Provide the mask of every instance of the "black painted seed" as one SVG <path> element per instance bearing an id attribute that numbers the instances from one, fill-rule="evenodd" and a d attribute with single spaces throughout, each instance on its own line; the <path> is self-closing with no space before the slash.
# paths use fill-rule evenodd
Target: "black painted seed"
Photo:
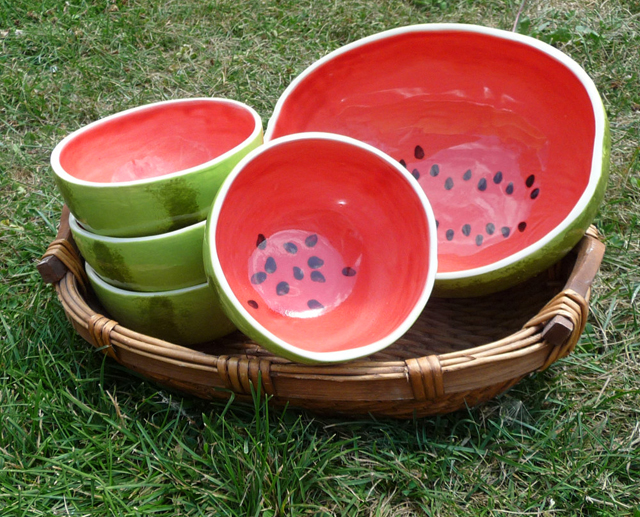
<path id="1" fill-rule="evenodd" d="M 510 233 L 510 229 L 507 227 L 502 227 L 501 230 L 501 232 L 504 238 L 505 238 L 509 237 Z"/>
<path id="2" fill-rule="evenodd" d="M 466 181 L 470 180 L 472 175 L 472 173 L 471 169 L 469 169 L 464 173 L 463 178 L 463 180 Z"/>
<path id="3" fill-rule="evenodd" d="M 425 155 L 423 148 L 419 145 L 418 145 L 415 147 L 414 154 L 417 159 L 423 159 Z"/>
<path id="4" fill-rule="evenodd" d="M 261 249 L 265 249 L 267 244 L 266 239 L 266 238 L 263 234 L 259 234 L 257 240 L 256 246 Z"/>
<path id="5" fill-rule="evenodd" d="M 265 263 L 265 271 L 270 274 L 275 272 L 277 268 L 277 266 L 274 258 L 272 257 L 268 257 Z"/>
<path id="6" fill-rule="evenodd" d="M 479 234 L 478 234 L 475 239 L 476 244 L 477 246 L 481 246 L 483 241 L 483 236 Z"/>
<path id="7" fill-rule="evenodd" d="M 486 226 L 486 233 L 490 235 L 492 235 L 495 231 L 495 225 L 492 223 L 488 223 Z"/>
<path id="8" fill-rule="evenodd" d="M 304 277 L 304 273 L 302 269 L 296 266 L 294 266 L 293 269 L 293 274 L 295 279 L 298 280 L 302 280 Z"/>
<path id="9" fill-rule="evenodd" d="M 539 188 L 536 188 L 531 192 L 530 197 L 532 199 L 536 199 L 538 196 L 540 192 Z"/>
<path id="10" fill-rule="evenodd" d="M 506 194 L 510 195 L 512 194 L 514 190 L 514 186 L 512 182 L 510 182 L 507 186 L 505 190 L 506 192 Z"/>
<path id="11" fill-rule="evenodd" d="M 321 309 L 325 307 L 318 301 L 314 299 L 312 299 L 308 301 L 307 304 L 310 309 Z"/>
<path id="12" fill-rule="evenodd" d="M 316 256 L 313 256 L 308 259 L 307 263 L 309 267 L 313 269 L 317 269 L 323 266 L 324 265 L 324 261 L 320 258 Z"/>
<path id="13" fill-rule="evenodd" d="M 503 178 L 503 174 L 501 171 L 497 171 L 493 178 L 493 182 L 496 184 L 502 183 L 501 182 Z"/>
<path id="14" fill-rule="evenodd" d="M 356 275 L 356 270 L 350 267 L 346 267 L 342 269 L 342 273 L 344 276 L 351 277 Z"/>
<path id="15" fill-rule="evenodd" d="M 251 283 L 256 285 L 260 284 L 266 280 L 267 279 L 267 275 L 266 273 L 261 271 L 251 276 Z"/>
<path id="16" fill-rule="evenodd" d="M 279 283 L 278 283 L 276 287 L 276 292 L 278 296 L 282 296 L 288 294 L 290 289 L 289 285 L 287 282 L 283 281 Z"/>
<path id="17" fill-rule="evenodd" d="M 398 162 L 404 167 L 408 166 L 407 165 L 406 162 L 402 159 Z"/>
<path id="18" fill-rule="evenodd" d="M 321 272 L 317 271 L 312 271 L 310 277 L 312 281 L 317 282 L 324 283 L 326 280 L 324 276 Z"/>
<path id="19" fill-rule="evenodd" d="M 439 226 L 439 221 L 437 220 L 435 221 L 436 225 L 436 228 L 440 227 Z"/>
<path id="20" fill-rule="evenodd" d="M 446 238 L 449 242 L 450 241 L 452 240 L 454 236 L 454 232 L 452 229 L 448 229 L 446 233 Z"/>
<path id="21" fill-rule="evenodd" d="M 481 178 L 478 183 L 478 190 L 483 191 L 485 191 L 487 187 L 487 182 L 485 178 Z"/>
<path id="22" fill-rule="evenodd" d="M 518 225 L 518 229 L 521 233 L 522 232 L 526 229 L 527 223 L 525 222 L 520 222 Z"/>
<path id="23" fill-rule="evenodd" d="M 471 227 L 469 224 L 465 224 L 462 228 L 462 232 L 465 236 L 469 236 L 471 231 Z"/>
<path id="24" fill-rule="evenodd" d="M 525 182 L 526 186 L 529 188 L 532 186 L 535 180 L 535 175 L 531 174 L 533 175 L 528 176 Z"/>
<path id="25" fill-rule="evenodd" d="M 305 245 L 308 247 L 314 247 L 317 243 L 318 240 L 318 236 L 316 234 L 312 234 L 305 239 Z"/>
<path id="26" fill-rule="evenodd" d="M 419 179 L 420 177 L 420 171 L 419 173 L 418 169 L 413 169 L 412 174 L 416 179 Z"/>
<path id="27" fill-rule="evenodd" d="M 291 254 L 296 254 L 298 250 L 297 246 L 293 243 L 292 242 L 288 242 L 283 245 L 283 246 L 286 251 Z"/>
<path id="28" fill-rule="evenodd" d="M 438 176 L 439 172 L 440 172 L 438 164 L 433 164 L 430 169 L 430 174 L 433 178 L 434 177 Z"/>
<path id="29" fill-rule="evenodd" d="M 454 184 L 453 180 L 450 176 L 445 182 L 445 188 L 446 190 L 450 190 L 453 188 Z"/>
<path id="30" fill-rule="evenodd" d="M 258 309 L 259 305 L 258 304 L 255 300 L 248 300 L 247 304 L 251 307 L 255 309 Z"/>

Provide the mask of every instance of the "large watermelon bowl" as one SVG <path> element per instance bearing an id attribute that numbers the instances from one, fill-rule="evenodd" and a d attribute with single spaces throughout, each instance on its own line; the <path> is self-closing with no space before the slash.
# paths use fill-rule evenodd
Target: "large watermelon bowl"
<path id="1" fill-rule="evenodd" d="M 365 38 L 334 51 L 307 68 L 288 87 L 278 101 L 265 135 L 266 141 L 295 133 L 317 131 L 342 134 L 375 146 L 402 164 L 418 181 L 431 202 L 437 222 L 438 260 L 435 295 L 472 296 L 498 291 L 521 282 L 551 266 L 573 248 L 594 218 L 606 188 L 610 143 L 605 109 L 593 81 L 575 61 L 550 45 L 522 35 L 484 27 L 456 24 L 429 24 L 399 28 Z"/>

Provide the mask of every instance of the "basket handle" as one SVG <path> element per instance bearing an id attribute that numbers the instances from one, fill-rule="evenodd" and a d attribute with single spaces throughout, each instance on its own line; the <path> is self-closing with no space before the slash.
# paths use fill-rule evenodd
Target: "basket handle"
<path id="1" fill-rule="evenodd" d="M 45 283 L 56 283 L 64 277 L 69 268 L 64 259 L 60 258 L 66 249 L 68 255 L 74 256 L 70 250 L 74 250 L 75 246 L 69 225 L 69 209 L 65 204 L 62 209 L 59 227 L 55 238 L 39 262 L 36 267 L 42 278 Z"/>
<path id="2" fill-rule="evenodd" d="M 600 239 L 593 227 L 583 238 L 580 242 L 577 249 L 577 257 L 576 264 L 565 286 L 565 290 L 571 289 L 586 299 L 594 279 L 599 269 L 604 256 L 606 246 Z"/>
<path id="3" fill-rule="evenodd" d="M 588 298 L 591 286 L 602 262 L 606 247 L 604 243 L 599 240 L 597 230 L 592 226 L 576 247 L 577 255 L 576 263 L 564 287 L 564 291 L 572 291 L 584 299 Z M 554 345 L 559 346 L 563 345 L 572 333 L 575 325 L 566 317 L 561 315 L 555 315 L 545 326 L 542 333 L 542 338 Z"/>

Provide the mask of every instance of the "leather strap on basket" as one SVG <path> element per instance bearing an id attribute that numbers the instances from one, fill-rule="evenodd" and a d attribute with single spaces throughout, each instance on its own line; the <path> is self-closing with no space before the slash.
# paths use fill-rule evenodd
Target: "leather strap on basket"
<path id="1" fill-rule="evenodd" d="M 54 257 L 65 265 L 64 266 L 75 276 L 81 289 L 86 292 L 87 280 L 86 274 L 84 269 L 82 266 L 82 261 L 78 253 L 73 244 L 66 239 L 57 239 L 51 242 L 43 256 L 43 259 L 50 256 Z"/>
<path id="2" fill-rule="evenodd" d="M 570 354 L 575 348 L 586 325 L 588 314 L 588 303 L 583 297 L 571 289 L 567 289 L 557 295 L 533 318 L 527 322 L 524 326 L 526 328 L 537 326 L 542 326 L 556 316 L 562 316 L 568 319 L 573 325 L 573 329 L 570 335 L 561 345 L 556 346 L 552 346 L 550 353 L 545 362 L 538 370 L 542 371 L 549 367 L 555 361 Z"/>
<path id="3" fill-rule="evenodd" d="M 444 387 L 442 370 L 439 359 L 435 354 L 423 357 L 407 359 L 405 362 L 407 367 L 409 381 L 412 387 L 414 399 L 422 401 L 436 399 L 444 395 Z"/>
<path id="4" fill-rule="evenodd" d="M 240 395 L 252 395 L 252 386 L 254 392 L 260 392 L 263 397 L 265 395 L 272 396 L 276 395 L 270 373 L 271 362 L 266 359 L 251 357 L 249 358 L 222 355 L 218 357 L 217 366 L 218 373 L 226 388 Z"/>
<path id="5" fill-rule="evenodd" d="M 113 359 L 118 360 L 114 349 L 111 343 L 111 333 L 113 329 L 119 323 L 100 314 L 95 313 L 88 319 L 88 330 L 92 339 L 94 346 Z"/>

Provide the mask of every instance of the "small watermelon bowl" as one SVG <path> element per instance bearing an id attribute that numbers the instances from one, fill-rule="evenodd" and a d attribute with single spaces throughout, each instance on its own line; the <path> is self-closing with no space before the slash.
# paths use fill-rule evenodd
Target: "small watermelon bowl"
<path id="1" fill-rule="evenodd" d="M 54 149 L 51 156 L 51 164 L 57 186 L 71 212 L 82 226 L 92 233 L 114 237 L 133 237 L 153 235 L 172 231 L 205 220 L 216 192 L 231 169 L 252 149 L 262 144 L 262 121 L 254 109 L 240 102 L 218 98 L 193 98 L 159 102 L 130 109 L 93 122 L 68 135 Z"/>
<path id="2" fill-rule="evenodd" d="M 87 263 L 85 267 L 87 277 L 94 293 L 104 308 L 123 325 L 149 336 L 168 341 L 184 346 L 188 346 L 210 341 L 233 332 L 236 328 L 223 312 L 219 300 L 206 282 L 201 284 L 185 288 L 162 291 L 146 292 L 139 292 L 118 288 L 108 283 Z"/>
<path id="3" fill-rule="evenodd" d="M 267 349 L 281 356 L 306 363 L 336 363 L 366 356 L 387 347 L 401 337 L 422 312 L 432 290 L 437 264 L 435 219 L 428 200 L 417 182 L 398 162 L 371 146 L 347 137 L 321 133 L 296 134 L 273 141 L 247 155 L 225 180 L 214 202 L 205 231 L 204 255 L 205 269 L 211 285 L 216 289 L 226 313 L 241 331 Z"/>
<path id="4" fill-rule="evenodd" d="M 99 235 L 86 231 L 71 213 L 69 219 L 69 226 L 75 242 L 84 259 L 103 280 L 116 287 L 127 290 L 147 292 L 173 290 L 190 287 L 208 282 L 204 273 L 202 245 L 206 220 L 166 233 L 140 237 L 111 237 Z"/>
<path id="5" fill-rule="evenodd" d="M 430 199 L 437 221 L 438 265 L 434 295 L 450 297 L 484 295 L 516 285 L 555 264 L 577 244 L 594 218 L 603 197 L 608 175 L 610 139 L 604 106 L 593 82 L 576 62 L 553 47 L 529 37 L 485 27 L 459 24 L 429 24 L 399 28 L 367 37 L 332 52 L 304 70 L 282 94 L 269 121 L 265 142 L 298 132 L 321 131 L 348 136 L 370 144 L 396 159 L 415 177 Z"/>

